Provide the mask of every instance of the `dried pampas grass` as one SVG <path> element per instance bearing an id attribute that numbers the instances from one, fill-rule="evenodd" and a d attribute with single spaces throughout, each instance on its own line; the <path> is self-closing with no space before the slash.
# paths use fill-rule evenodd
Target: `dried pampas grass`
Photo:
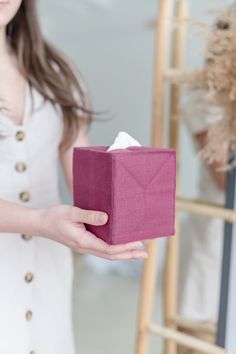
<path id="1" fill-rule="evenodd" d="M 210 163 L 216 161 L 223 161 L 225 156 L 225 151 L 228 151 L 231 157 L 230 167 L 236 166 L 236 6 L 232 6 L 219 13 L 217 22 L 213 27 L 209 27 L 207 35 L 207 43 L 206 48 L 203 54 L 205 59 L 204 69 L 190 73 L 187 73 L 178 80 L 178 84 L 187 84 L 191 90 L 202 89 L 210 94 L 211 100 L 208 102 L 209 106 L 221 108 L 223 113 L 221 119 L 209 126 L 206 147 L 202 151 L 203 157 Z"/>

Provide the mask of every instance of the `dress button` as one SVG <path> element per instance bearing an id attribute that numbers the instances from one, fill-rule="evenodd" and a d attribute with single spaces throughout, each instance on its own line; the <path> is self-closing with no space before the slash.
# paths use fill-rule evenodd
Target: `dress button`
<path id="1" fill-rule="evenodd" d="M 33 314 L 31 310 L 29 310 L 27 311 L 25 317 L 26 315 L 26 320 L 29 321 L 32 319 Z"/>
<path id="2" fill-rule="evenodd" d="M 24 172 L 26 169 L 26 164 L 23 162 L 17 162 L 15 166 L 15 170 L 18 172 Z"/>
<path id="3" fill-rule="evenodd" d="M 25 136 L 25 135 L 24 131 L 18 130 L 20 131 L 17 131 L 15 136 L 17 141 L 21 141 L 24 140 Z"/>
<path id="4" fill-rule="evenodd" d="M 22 234 L 21 236 L 23 240 L 28 241 L 32 239 L 32 236 L 30 235 Z"/>
<path id="5" fill-rule="evenodd" d="M 20 200 L 24 202 L 28 202 L 30 199 L 30 193 L 26 191 L 22 192 L 19 194 L 19 196 Z"/>
<path id="6" fill-rule="evenodd" d="M 29 273 L 26 273 L 25 277 L 25 281 L 28 283 L 30 283 L 33 279 L 34 277 L 32 272 L 27 272 Z"/>

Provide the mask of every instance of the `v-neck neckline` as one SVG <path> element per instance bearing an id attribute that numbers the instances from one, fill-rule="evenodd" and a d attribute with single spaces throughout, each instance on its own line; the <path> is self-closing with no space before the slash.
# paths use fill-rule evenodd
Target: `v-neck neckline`
<path id="1" fill-rule="evenodd" d="M 1 114 L 4 119 L 5 117 L 6 122 L 7 122 L 12 126 L 16 128 L 20 128 L 24 127 L 27 119 L 29 107 L 29 85 L 28 80 L 25 80 L 24 91 L 24 103 L 22 115 L 20 123 L 15 123 L 8 114 L 4 112 L 0 112 L 0 116 Z"/>

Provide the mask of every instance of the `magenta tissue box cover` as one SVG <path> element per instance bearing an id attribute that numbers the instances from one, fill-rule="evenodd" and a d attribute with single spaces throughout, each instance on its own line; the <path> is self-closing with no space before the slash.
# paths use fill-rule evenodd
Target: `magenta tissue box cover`
<path id="1" fill-rule="evenodd" d="M 106 225 L 99 226 L 86 225 L 86 229 L 105 241 L 109 244 L 117 244 L 172 235 L 174 235 L 176 170 L 176 150 L 147 147 L 129 147 L 125 149 L 119 149 L 107 152 L 108 146 L 96 146 L 94 147 L 75 147 L 73 151 L 73 183 L 74 205 L 80 208 L 107 212 L 109 219 Z"/>

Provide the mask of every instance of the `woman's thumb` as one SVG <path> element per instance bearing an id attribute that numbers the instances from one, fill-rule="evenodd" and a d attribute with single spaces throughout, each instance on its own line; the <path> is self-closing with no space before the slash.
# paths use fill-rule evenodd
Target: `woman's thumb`
<path id="1" fill-rule="evenodd" d="M 108 215 L 104 212 L 91 210 L 87 210 L 76 207 L 73 207 L 72 218 L 73 220 L 71 221 L 86 223 L 86 224 L 95 225 L 105 225 L 108 220 Z"/>

